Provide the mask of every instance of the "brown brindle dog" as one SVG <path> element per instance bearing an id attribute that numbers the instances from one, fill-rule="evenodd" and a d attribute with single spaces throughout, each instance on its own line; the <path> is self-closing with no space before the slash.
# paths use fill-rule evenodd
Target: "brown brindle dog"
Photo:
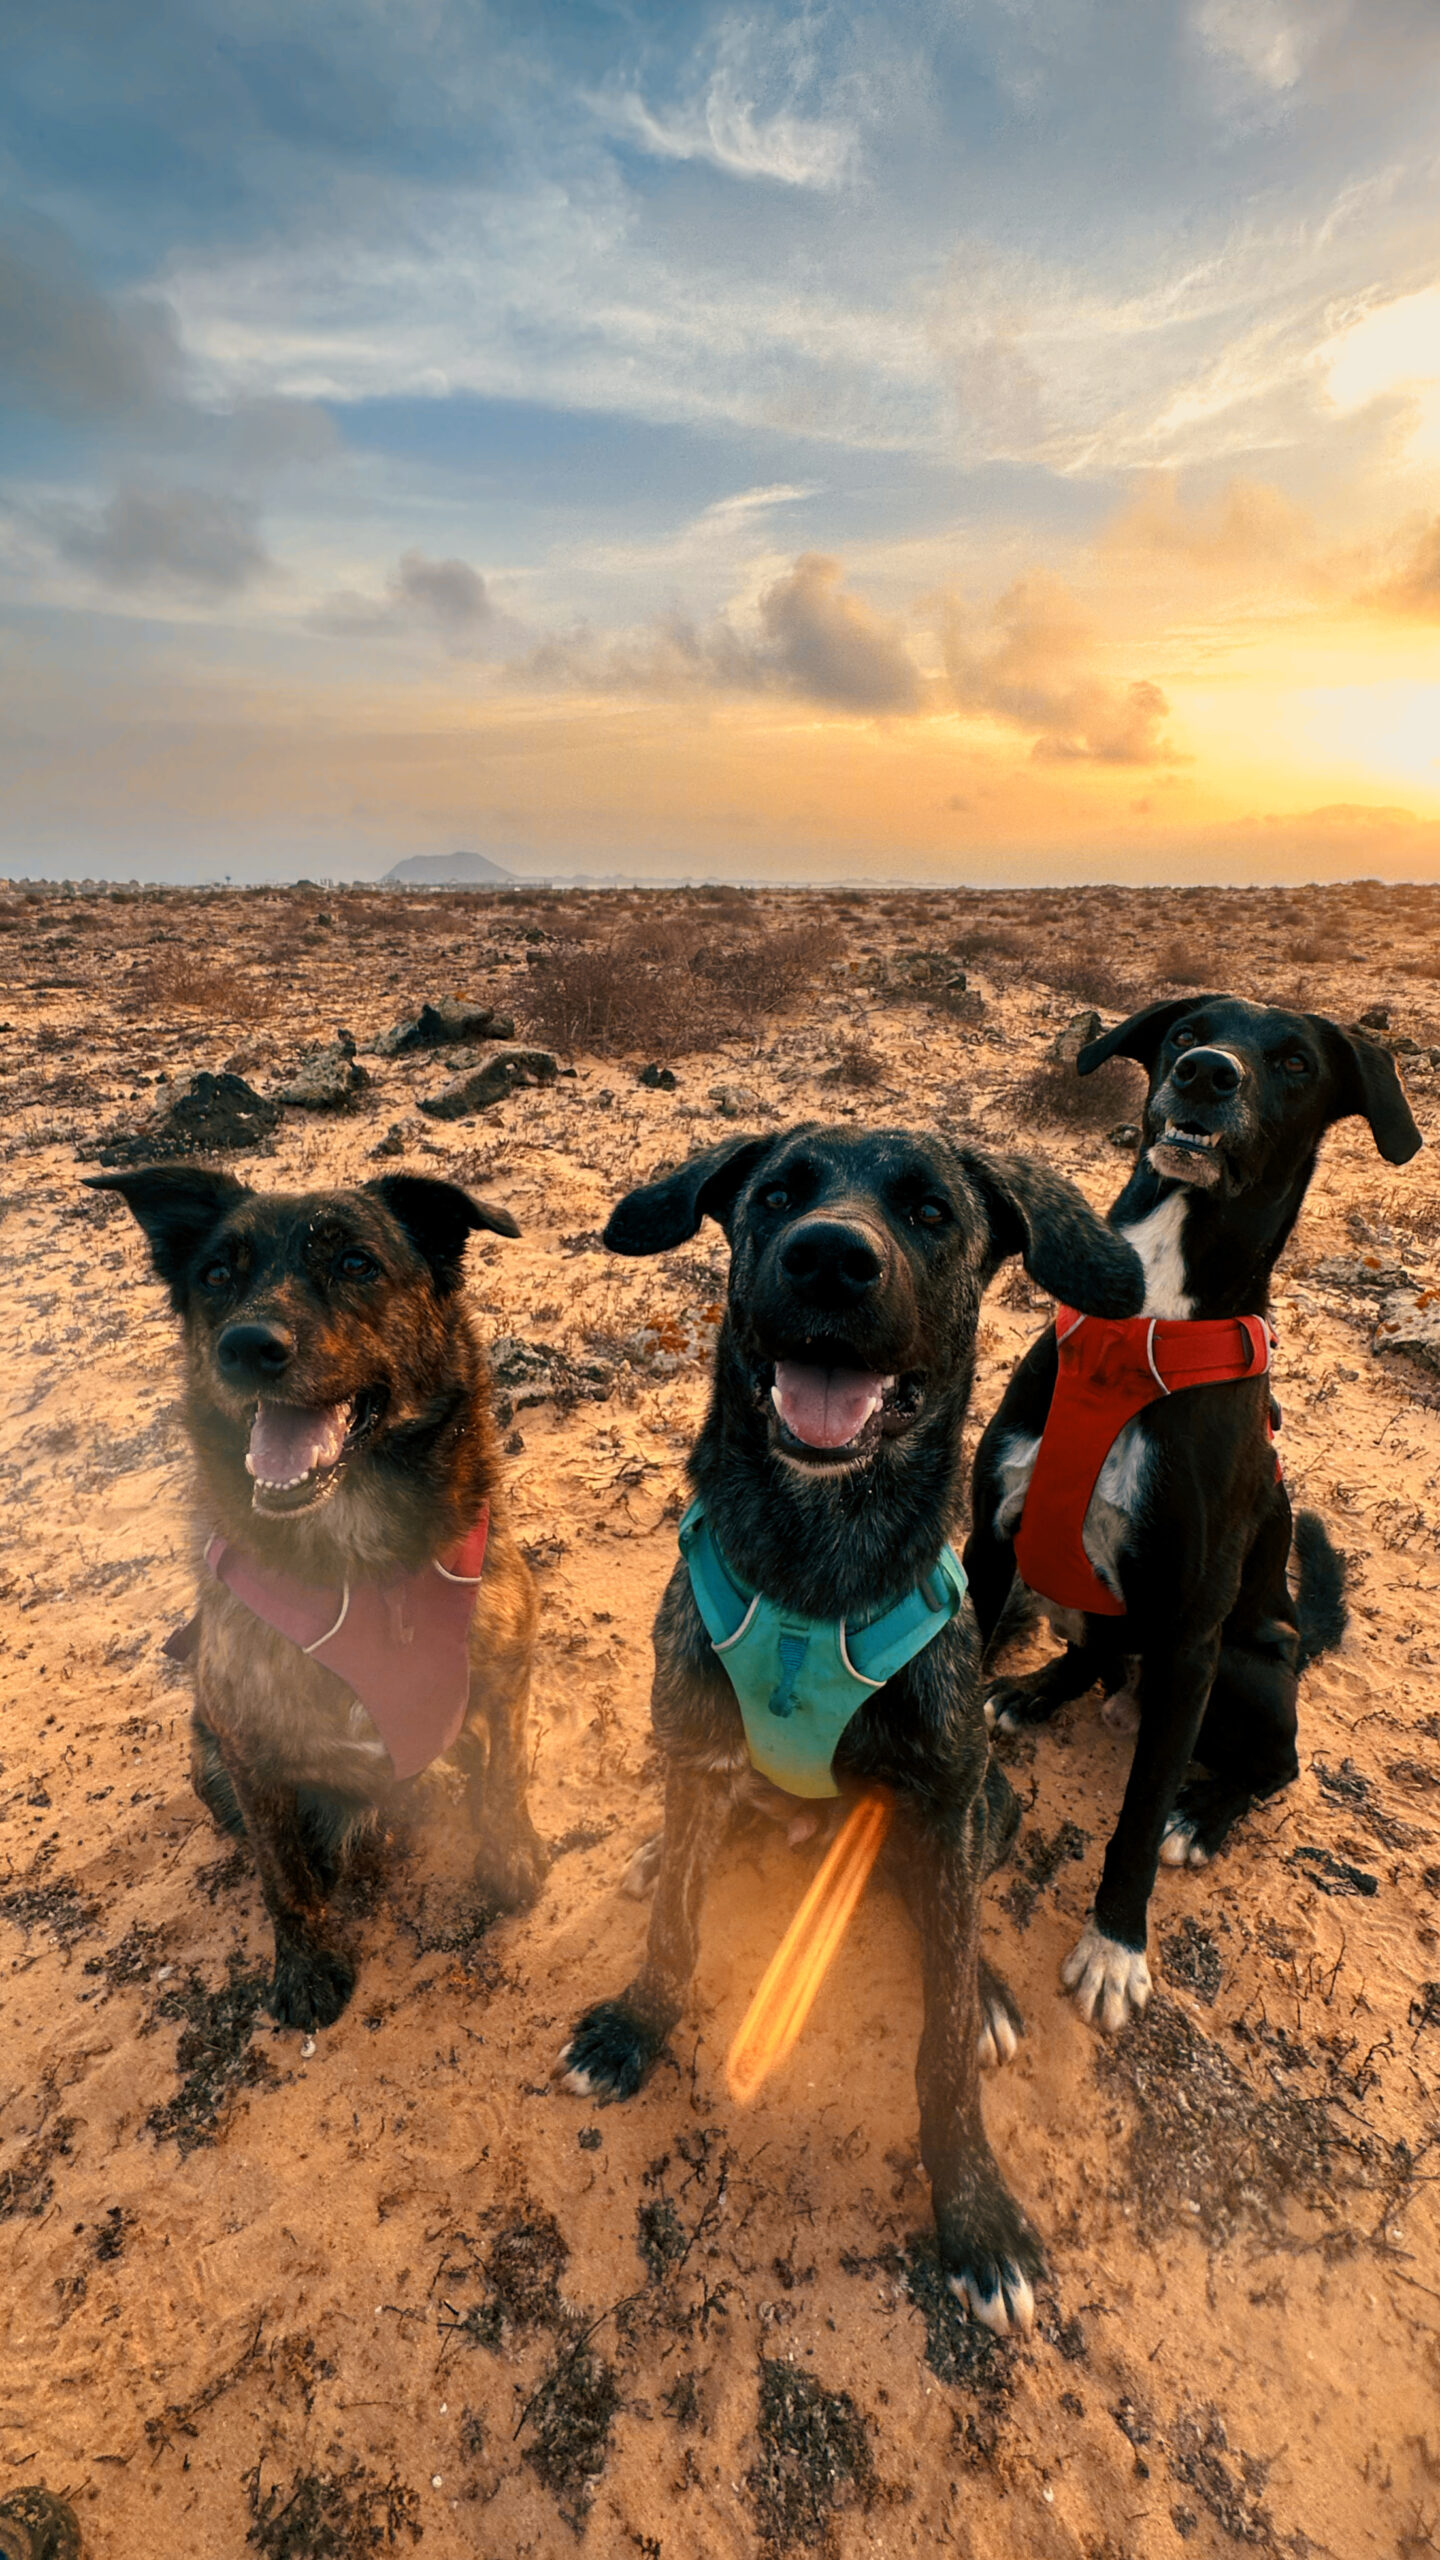
<path id="1" fill-rule="evenodd" d="M 300 2030 L 331 2024 L 351 1995 L 355 1966 L 331 1935 L 326 1909 L 349 1840 L 428 1761 L 447 1751 L 465 1773 L 480 1892 L 507 1911 L 534 1901 L 547 1863 L 526 1807 L 526 1731 L 536 1609 L 531 1577 L 500 1509 L 488 1376 L 459 1285 L 468 1232 L 519 1233 L 512 1218 L 448 1184 L 397 1173 L 352 1192 L 258 1194 L 220 1171 L 175 1164 L 93 1177 L 90 1187 L 119 1192 L 138 1220 L 183 1327 L 186 1357 L 185 1415 L 197 1465 L 196 1519 L 207 1559 L 189 1645 L 195 1664 L 192 1778 L 215 1820 L 252 1846 L 276 1937 L 272 2014 Z"/>

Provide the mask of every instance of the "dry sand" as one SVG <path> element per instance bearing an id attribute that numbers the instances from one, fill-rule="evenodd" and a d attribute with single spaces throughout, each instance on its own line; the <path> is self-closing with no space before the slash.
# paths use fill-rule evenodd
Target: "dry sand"
<path id="1" fill-rule="evenodd" d="M 515 1210 L 524 1241 L 472 1249 L 468 1286 L 483 1333 L 559 1346 L 602 1370 L 607 1399 L 519 1410 L 510 1495 L 544 1595 L 533 1751 L 537 1821 L 561 1853 L 536 1912 L 480 1932 L 434 1835 L 357 1898 L 358 1993 L 312 2054 L 256 2008 L 270 1942 L 248 1860 L 217 1838 L 187 1787 L 185 1683 L 157 1648 L 187 1606 L 194 1571 L 172 1321 L 120 1204 L 81 1191 L 76 1145 L 140 1117 L 157 1077 L 239 1058 L 265 1089 L 337 1021 L 364 1042 L 410 1003 L 451 990 L 524 995 L 524 930 L 607 929 L 619 903 L 307 895 L 13 899 L 0 912 L 4 1228 L 0 1798 L 0 2243 L 5 2273 L 0 2488 L 43 2479 L 75 2496 L 93 2560 L 364 2552 L 597 2554 L 690 2560 L 788 2547 L 1037 2560 L 1141 2560 L 1176 2550 L 1415 2555 L 1440 2549 L 1440 2267 L 1433 2185 L 1440 2076 L 1440 1565 L 1435 1374 L 1371 1350 L 1386 1267 L 1431 1277 L 1440 1222 L 1431 1158 L 1392 1174 L 1355 1121 L 1332 1134 L 1277 1293 L 1286 1467 L 1353 1559 L 1350 1636 L 1305 1682 L 1300 1783 L 1251 1818 L 1212 1872 L 1161 1876 L 1153 1907 L 1151 2018 L 1106 2047 L 1058 1990 L 1117 1803 L 1127 1753 L 1089 1699 L 1005 1754 L 1027 1807 L 1017 1860 L 992 1887 L 986 1937 L 1030 2021 L 1018 2062 L 986 2085 L 989 2132 L 1052 2254 L 1038 2335 L 1018 2350 L 971 2329 L 935 2285 L 916 2142 L 917 1955 L 898 1906 L 872 1890 L 794 2058 L 745 2114 L 724 2097 L 724 2049 L 813 1860 L 773 1834 L 736 1840 L 713 1884 L 693 2010 L 649 2088 L 602 2112 L 551 2089 L 551 2062 L 577 2009 L 627 1978 L 646 1924 L 620 1879 L 659 1802 L 647 1741 L 648 1621 L 666 1576 L 725 1260 L 717 1231 L 657 1263 L 611 1264 L 596 1233 L 629 1182 L 726 1133 L 711 1088 L 746 1086 L 757 1126 L 814 1116 L 926 1123 L 1040 1146 L 1103 1206 L 1125 1169 L 1103 1132 L 1047 1125 L 1007 1093 L 1085 996 L 1114 1012 L 1187 976 L 1352 1018 L 1377 1001 L 1421 1048 L 1440 1041 L 1440 896 L 1361 891 L 757 902 L 752 919 L 827 912 L 843 940 L 806 1002 L 717 1053 L 677 1056 L 675 1093 L 637 1090 L 637 1058 L 575 1057 L 576 1077 L 455 1126 L 414 1114 L 445 1073 L 433 1058 L 384 1064 L 353 1114 L 297 1114 L 237 1171 L 274 1187 L 360 1181 L 394 1120 L 416 1168 L 457 1175 Z M 987 1304 L 972 1431 L 1046 1311 L 1013 1275 Z M 965 962 L 984 1011 L 944 1011 L 903 971 L 980 924 L 1015 942 Z M 821 1081 L 849 1040 L 881 1061 L 878 1086 Z M 1437 1084 L 1421 1056 L 1409 1090 L 1433 1138 Z"/>

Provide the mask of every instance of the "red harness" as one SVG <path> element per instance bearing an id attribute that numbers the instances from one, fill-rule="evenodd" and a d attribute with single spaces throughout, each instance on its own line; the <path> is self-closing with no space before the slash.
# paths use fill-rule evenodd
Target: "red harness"
<path id="1" fill-rule="evenodd" d="M 485 1556 L 489 1523 L 488 1502 L 463 1542 L 415 1572 L 385 1585 L 344 1583 L 337 1589 L 312 1586 L 265 1567 L 217 1534 L 205 1549 L 206 1566 L 250 1611 L 346 1683 L 369 1713 L 392 1760 L 396 1779 L 414 1777 L 453 1744 L 465 1719 L 470 1683 L 468 1637 Z M 195 1647 L 198 1620 L 171 1636 L 164 1650 L 184 1659 Z"/>
<path id="2" fill-rule="evenodd" d="M 1269 1370 L 1272 1337 L 1264 1319 L 1256 1316 L 1209 1320 L 1096 1319 L 1061 1306 L 1056 1308 L 1057 1379 L 1014 1545 L 1019 1572 L 1031 1588 L 1057 1605 L 1099 1615 L 1124 1616 L 1126 1603 L 1101 1581 L 1084 1550 L 1082 1532 L 1087 1509 L 1106 1457 L 1123 1427 L 1150 1403 L 1181 1388 L 1218 1384 L 1261 1375 Z"/>

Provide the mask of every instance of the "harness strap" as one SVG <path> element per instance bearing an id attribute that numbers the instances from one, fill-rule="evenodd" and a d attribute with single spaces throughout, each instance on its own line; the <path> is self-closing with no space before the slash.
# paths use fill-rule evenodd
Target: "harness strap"
<path id="1" fill-rule="evenodd" d="M 1260 1316 L 1213 1319 L 1098 1319 L 1056 1307 L 1057 1379 L 1015 1541 L 1017 1566 L 1029 1587 L 1059 1605 L 1106 1617 L 1125 1615 L 1124 1599 L 1101 1579 L 1084 1550 L 1082 1525 L 1103 1466 L 1121 1431 L 1147 1404 L 1186 1388 L 1234 1382 L 1268 1373 L 1274 1336 Z"/>

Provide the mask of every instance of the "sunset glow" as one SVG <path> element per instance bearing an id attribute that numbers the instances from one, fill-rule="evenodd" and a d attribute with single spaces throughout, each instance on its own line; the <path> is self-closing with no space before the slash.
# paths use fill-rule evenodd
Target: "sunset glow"
<path id="1" fill-rule="evenodd" d="M 14 203 L 3 233 L 3 869 L 98 874 L 371 877 L 401 855 L 471 847 L 523 872 L 927 880 L 1432 875 L 1440 868 L 1440 287 L 1433 215 L 1434 26 L 1405 2 L 1129 1 L 1104 11 L 740 10 L 306 11 L 298 33 L 262 0 L 189 0 L 163 19 L 29 20 L 0 107 Z"/>

